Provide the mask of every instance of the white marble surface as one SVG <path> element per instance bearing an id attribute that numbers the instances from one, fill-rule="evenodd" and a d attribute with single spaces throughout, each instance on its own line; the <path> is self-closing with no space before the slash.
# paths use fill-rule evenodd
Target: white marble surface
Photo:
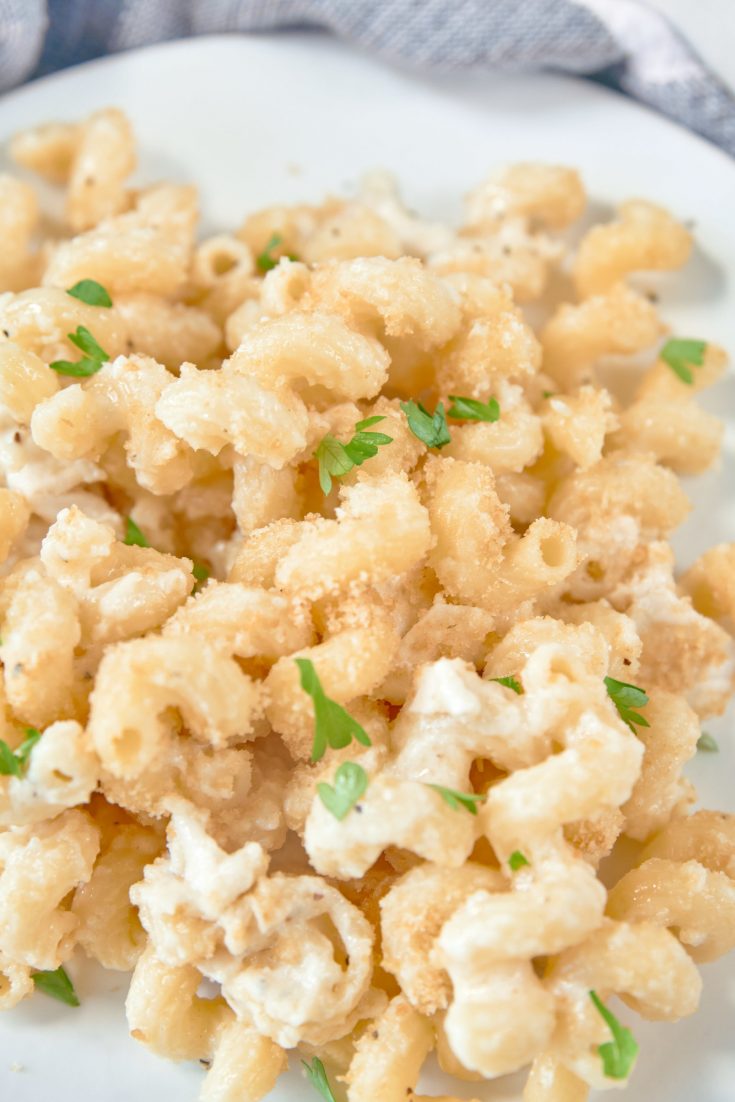
<path id="1" fill-rule="evenodd" d="M 735 89 L 735 0 L 647 0 L 651 5 L 666 14 L 687 36 L 702 56 L 731 86 Z"/>

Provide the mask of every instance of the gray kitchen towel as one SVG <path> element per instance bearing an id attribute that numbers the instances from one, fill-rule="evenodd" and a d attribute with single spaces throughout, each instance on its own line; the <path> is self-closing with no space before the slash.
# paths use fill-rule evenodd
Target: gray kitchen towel
<path id="1" fill-rule="evenodd" d="M 735 156 L 735 95 L 705 64 L 665 17 L 640 0 L 0 0 L 0 92 L 26 80 L 91 58 L 155 42 L 207 33 L 267 31 L 282 28 L 320 28 L 391 61 L 425 71 L 506 70 L 557 70 L 590 76 L 622 91 L 701 134 Z"/>

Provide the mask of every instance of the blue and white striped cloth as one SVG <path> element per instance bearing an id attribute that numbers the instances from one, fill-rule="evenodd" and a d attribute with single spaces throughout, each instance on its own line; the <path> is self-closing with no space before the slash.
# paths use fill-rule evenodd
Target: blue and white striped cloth
<path id="1" fill-rule="evenodd" d="M 588 75 L 622 91 L 696 131 L 735 156 L 735 94 L 716 77 L 666 18 L 640 0 L 0 0 L 0 92 L 28 79 L 99 56 L 147 44 L 204 33 L 267 31 L 282 28 L 321 28 L 389 60 L 425 70 L 447 71 L 468 69 L 553 70 Z"/>

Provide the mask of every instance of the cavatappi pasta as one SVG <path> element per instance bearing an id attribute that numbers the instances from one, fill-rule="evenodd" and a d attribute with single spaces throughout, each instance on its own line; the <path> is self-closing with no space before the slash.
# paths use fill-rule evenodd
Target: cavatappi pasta
<path id="1" fill-rule="evenodd" d="M 697 966 L 735 945 L 735 816 L 691 809 L 695 794 L 682 769 L 696 751 L 703 718 L 723 712 L 735 682 L 735 546 L 712 547 L 677 581 L 668 536 L 690 509 L 676 475 L 700 473 L 716 460 L 722 429 L 695 399 L 727 366 L 723 349 L 672 330 L 628 276 L 685 265 L 691 234 L 655 203 L 632 200 L 570 248 L 563 231 L 583 214 L 587 196 L 573 169 L 521 163 L 495 174 L 470 193 L 460 229 L 424 222 L 405 208 L 389 176 L 372 173 L 358 199 L 259 210 L 233 232 L 198 240 L 196 191 L 176 184 L 129 187 L 136 159 L 131 126 L 119 110 L 101 110 L 83 122 L 39 127 L 11 143 L 16 163 L 65 189 L 64 223 L 48 235 L 32 185 L 7 175 L 0 179 L 0 472 L 0 1006 L 9 1009 L 39 988 L 76 1001 L 65 967 L 76 951 L 132 976 L 126 1009 L 132 1037 L 164 1056 L 203 1065 L 202 1102 L 259 1102 L 296 1051 L 317 1091 L 344 1090 L 349 1102 L 420 1102 L 420 1068 L 433 1050 L 444 1070 L 477 1083 L 527 1068 L 524 1102 L 584 1102 L 589 1090 L 623 1086 L 635 1065 L 636 1041 L 607 1005 L 615 995 L 641 1016 L 670 1021 L 696 1010 L 701 983 Z M 613 365 L 643 365 L 635 392 L 620 398 Z M 627 856 L 615 884 L 603 862 L 622 838 Z M 532 301 L 546 319 L 534 330 L 520 306 Z"/>

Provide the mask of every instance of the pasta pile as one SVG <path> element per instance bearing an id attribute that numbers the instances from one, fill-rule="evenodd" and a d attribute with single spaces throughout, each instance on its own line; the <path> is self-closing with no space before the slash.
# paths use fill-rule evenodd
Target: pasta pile
<path id="1" fill-rule="evenodd" d="M 78 123 L 43 126 L 13 140 L 14 161 L 65 189 L 64 226 L 48 222 L 24 178 L 0 177 L 0 310 L 1 506 L 0 1007 L 11 1008 L 37 988 L 77 1004 L 66 965 L 77 947 L 107 968 L 133 971 L 126 1008 L 132 1036 L 161 1055 L 204 1065 L 203 1102 L 256 1102 L 269 1092 L 295 1049 L 317 1091 L 359 1102 L 421 1102 L 417 1081 L 428 1053 L 462 1080 L 494 1079 L 528 1066 L 524 1102 L 582 1102 L 590 1089 L 623 1086 L 635 1063 L 635 1037 L 608 1005 L 614 995 L 643 1017 L 672 1021 L 697 1009 L 700 962 L 714 960 L 735 944 L 735 817 L 701 810 L 681 770 L 697 749 L 702 718 L 723 712 L 735 680 L 735 545 L 712 548 L 677 580 L 667 538 L 690 509 L 676 475 L 701 473 L 717 458 L 722 426 L 694 400 L 726 370 L 722 348 L 666 329 L 650 297 L 634 289 L 635 272 L 681 268 L 691 251 L 690 233 L 658 205 L 634 199 L 572 246 L 568 230 L 587 203 L 577 172 L 560 166 L 512 165 L 471 192 L 460 230 L 422 222 L 405 208 L 385 174 L 366 178 L 360 199 L 258 211 L 235 232 L 197 242 L 197 193 L 185 185 L 127 186 L 136 159 L 129 121 L 111 108 Z M 605 858 L 625 835 L 629 870 L 613 884 Z M 617 393 L 640 361 L 633 396 Z"/>

